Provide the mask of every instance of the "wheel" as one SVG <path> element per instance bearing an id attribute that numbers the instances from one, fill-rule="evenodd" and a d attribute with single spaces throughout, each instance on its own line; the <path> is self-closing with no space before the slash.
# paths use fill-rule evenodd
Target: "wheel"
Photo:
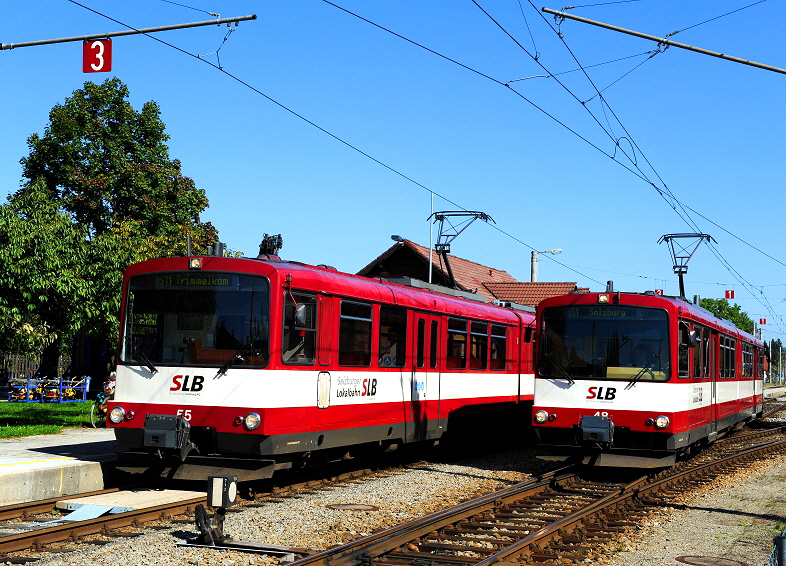
<path id="1" fill-rule="evenodd" d="M 106 426 L 106 414 L 101 405 L 97 400 L 91 405 L 90 418 L 91 423 L 94 428 L 102 428 Z"/>

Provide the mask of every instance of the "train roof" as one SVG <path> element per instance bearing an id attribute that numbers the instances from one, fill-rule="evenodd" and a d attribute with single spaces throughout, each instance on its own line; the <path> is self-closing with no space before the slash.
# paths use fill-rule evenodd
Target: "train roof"
<path id="1" fill-rule="evenodd" d="M 538 305 L 537 312 L 539 317 L 545 307 L 579 304 L 599 304 L 599 295 L 608 295 L 608 304 L 631 305 L 655 308 L 662 308 L 715 329 L 740 337 L 763 347 L 764 343 L 753 335 L 735 326 L 732 322 L 718 317 L 709 311 L 681 297 L 659 295 L 652 291 L 647 291 L 642 293 L 628 292 L 605 292 L 573 293 L 544 300 Z"/>
<path id="2" fill-rule="evenodd" d="M 493 322 L 513 323 L 520 320 L 526 325 L 532 324 L 535 318 L 534 309 L 514 304 L 496 305 L 484 302 L 483 298 L 467 292 L 450 289 L 408 278 L 371 278 L 339 271 L 333 267 L 325 265 L 310 265 L 294 261 L 282 260 L 276 256 L 261 256 L 257 258 L 232 258 L 212 256 L 181 257 L 153 259 L 134 264 L 128 267 L 125 273 L 126 280 L 134 275 L 172 271 L 187 271 L 189 259 L 199 257 L 203 271 L 223 271 L 271 276 L 276 272 L 284 279 L 288 274 L 293 277 L 293 286 L 298 289 L 316 291 L 326 291 L 339 296 L 382 302 L 390 302 L 411 308 L 426 310 L 438 310 L 447 314 L 469 317 L 481 317 Z"/>

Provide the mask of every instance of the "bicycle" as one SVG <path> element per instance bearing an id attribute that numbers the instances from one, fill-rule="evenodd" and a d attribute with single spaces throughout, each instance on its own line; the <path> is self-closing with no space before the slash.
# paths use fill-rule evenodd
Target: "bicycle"
<path id="1" fill-rule="evenodd" d="M 101 428 L 106 427 L 107 409 L 108 401 L 113 398 L 115 389 L 115 380 L 111 379 L 103 383 L 102 390 L 98 392 L 90 411 L 90 421 L 93 428 Z"/>

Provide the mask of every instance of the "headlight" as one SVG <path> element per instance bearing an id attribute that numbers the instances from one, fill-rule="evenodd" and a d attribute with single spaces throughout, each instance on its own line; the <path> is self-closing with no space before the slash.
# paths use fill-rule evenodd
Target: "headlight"
<path id="1" fill-rule="evenodd" d="M 668 427 L 670 423 L 670 419 L 666 416 L 662 415 L 655 418 L 654 424 L 655 428 L 662 430 Z"/>
<path id="2" fill-rule="evenodd" d="M 251 412 L 245 416 L 244 423 L 245 427 L 249 430 L 254 430 L 258 428 L 261 423 L 261 419 L 260 415 L 254 412 Z"/>
<path id="3" fill-rule="evenodd" d="M 537 424 L 544 424 L 548 419 L 548 413 L 544 410 L 538 410 L 534 415 L 534 419 Z"/>
<path id="4" fill-rule="evenodd" d="M 118 424 L 122 422 L 125 418 L 126 411 L 120 406 L 116 406 L 112 408 L 109 414 L 109 420 L 114 424 Z"/>

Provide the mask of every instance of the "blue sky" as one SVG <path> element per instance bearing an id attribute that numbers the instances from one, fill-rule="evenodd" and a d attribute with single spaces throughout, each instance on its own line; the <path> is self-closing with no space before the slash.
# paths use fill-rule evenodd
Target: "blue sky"
<path id="1" fill-rule="evenodd" d="M 84 0 L 85 5 L 136 28 L 210 19 L 209 11 L 225 17 L 257 14 L 257 21 L 241 23 L 219 51 L 222 68 L 283 106 L 276 104 L 211 65 L 142 35 L 114 39 L 113 73 L 83 74 L 80 42 L 1 51 L 0 188 L 6 194 L 18 189 L 27 136 L 45 129 L 49 110 L 88 80 L 98 82 L 115 75 L 128 85 L 134 107 L 155 99 L 170 136 L 170 154 L 209 196 L 210 207 L 202 217 L 214 224 L 229 247 L 254 256 L 263 233 L 283 235 L 282 257 L 356 272 L 390 245 L 394 233 L 428 246 L 432 190 L 435 210 L 475 209 L 490 214 L 497 224 L 474 223 L 453 242 L 453 254 L 508 271 L 521 281 L 529 280 L 531 250 L 564 249 L 562 255 L 540 255 L 539 281 L 574 281 L 598 291 L 611 279 L 620 291 L 679 290 L 668 249 L 657 241 L 663 234 L 702 231 L 718 241 L 712 249 L 702 244 L 688 264 L 686 295 L 719 298 L 733 288 L 736 302 L 756 320 L 766 317 L 765 338 L 786 335 L 786 259 L 782 238 L 784 177 L 784 75 L 725 61 L 672 47 L 650 58 L 654 43 L 569 20 L 560 25 L 564 42 L 555 34 L 553 18 L 538 11 L 543 6 L 558 9 L 564 4 L 512 0 L 367 2 L 340 0 L 336 4 L 472 69 L 457 65 L 319 0 L 265 2 L 192 0 L 181 2 Z M 786 18 L 784 1 L 769 0 L 714 20 L 756 1 L 644 0 L 580 4 L 571 13 L 657 36 L 681 30 L 672 40 L 779 67 L 786 67 L 786 42 L 781 27 Z M 122 26 L 66 0 L 3 3 L 0 42 L 11 43 L 122 30 Z M 156 34 L 159 38 L 213 64 L 227 28 L 210 27 Z M 346 144 L 316 128 L 291 112 L 308 119 Z"/>

